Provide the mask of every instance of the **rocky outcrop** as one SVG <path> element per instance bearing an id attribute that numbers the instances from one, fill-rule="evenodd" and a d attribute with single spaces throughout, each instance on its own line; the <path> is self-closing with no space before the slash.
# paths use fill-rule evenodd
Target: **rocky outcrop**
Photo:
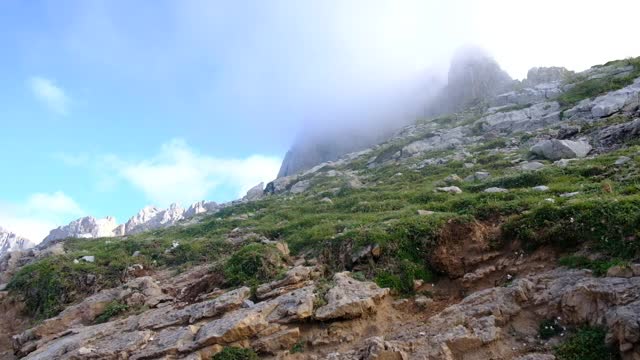
<path id="1" fill-rule="evenodd" d="M 228 345 L 250 346 L 263 354 L 273 354 L 290 349 L 301 338 L 300 324 L 307 323 L 314 318 L 327 320 L 363 317 L 374 312 L 382 298 L 388 294 L 388 290 L 379 288 L 373 283 L 355 280 L 346 273 L 336 274 L 333 279 L 335 284 L 326 295 L 327 304 L 316 309 L 318 295 L 314 281 L 319 275 L 319 269 L 300 266 L 291 269 L 282 280 L 261 286 L 258 291 L 264 300 L 255 304 L 249 300 L 250 288 L 244 287 L 229 291 L 217 297 L 185 306 L 164 294 L 161 288 L 148 277 L 138 278 L 119 288 L 103 291 L 69 308 L 59 315 L 21 334 L 14 336 L 13 343 L 18 354 L 28 359 L 83 359 L 106 358 L 152 359 L 167 356 L 178 358 L 208 356 Z M 132 314 L 126 318 L 112 320 L 103 324 L 94 325 L 94 319 L 104 311 L 106 305 L 114 301 L 151 308 L 139 314 Z"/>
<path id="2" fill-rule="evenodd" d="M 461 127 L 456 127 L 456 128 L 444 131 L 431 133 L 423 139 L 415 141 L 403 147 L 398 155 L 401 157 L 406 157 L 415 156 L 430 151 L 442 150 L 455 148 L 464 144 L 472 142 L 474 138 L 466 133 L 465 129 Z"/>
<path id="3" fill-rule="evenodd" d="M 109 217 L 98 219 L 88 216 L 75 220 L 64 226 L 59 227 L 51 231 L 47 237 L 42 242 L 39 246 L 40 248 L 48 246 L 56 242 L 56 241 L 68 238 L 89 238 L 110 237 L 114 236 L 114 230 L 118 226 L 114 217 Z"/>
<path id="4" fill-rule="evenodd" d="M 485 131 L 496 131 L 508 133 L 519 131 L 529 131 L 549 126 L 560 122 L 560 105 L 556 102 L 542 102 L 523 109 L 510 111 L 497 111 L 476 121 L 477 126 L 481 127 Z"/>
<path id="5" fill-rule="evenodd" d="M 626 123 L 606 127 L 598 131 L 594 135 L 594 142 L 597 148 L 603 150 L 610 150 L 618 147 L 628 141 L 640 137 L 640 119 L 636 119 Z"/>
<path id="6" fill-rule="evenodd" d="M 440 112 L 444 113 L 457 111 L 475 102 L 490 99 L 496 95 L 504 92 L 514 84 L 513 81 L 507 73 L 501 69 L 497 62 L 481 49 L 468 47 L 460 50 L 454 55 L 448 73 L 448 81 L 446 86 L 440 95 L 434 102 L 434 107 Z"/>
<path id="7" fill-rule="evenodd" d="M 17 235 L 1 227 L 0 228 L 0 257 L 5 254 L 12 251 L 21 251 L 26 250 L 33 247 L 35 245 L 30 240 L 23 237 Z"/>
<path id="8" fill-rule="evenodd" d="M 588 118 L 597 119 L 609 116 L 624 109 L 638 108 L 640 105 L 640 77 L 630 85 L 619 90 L 610 92 L 592 99 L 585 99 L 569 110 L 565 111 L 564 116 L 570 119 Z"/>
<path id="9" fill-rule="evenodd" d="M 221 207 L 217 203 L 212 201 L 208 202 L 203 200 L 195 203 L 189 206 L 185 211 L 183 216 L 186 219 L 193 217 L 197 215 L 206 213 L 213 212 L 219 209 Z"/>
<path id="10" fill-rule="evenodd" d="M 563 159 L 583 158 L 590 152 L 592 148 L 590 144 L 585 141 L 579 140 L 580 141 L 562 140 L 552 139 L 550 140 L 545 140 L 534 145 L 530 150 L 532 153 L 553 161 Z"/>
<path id="11" fill-rule="evenodd" d="M 527 78 L 522 82 L 528 86 L 535 86 L 541 84 L 545 84 L 563 81 L 575 73 L 570 71 L 563 67 L 535 67 L 530 69 L 527 73 Z"/>
<path id="12" fill-rule="evenodd" d="M 333 280 L 336 284 L 325 296 L 327 303 L 328 304 L 316 310 L 315 318 L 320 320 L 339 319 L 347 319 L 359 317 L 375 311 L 377 303 L 383 298 L 389 294 L 389 289 L 380 289 L 375 283 L 358 281 L 349 276 L 349 272 L 343 272 L 334 274 Z"/>
<path id="13" fill-rule="evenodd" d="M 154 206 L 149 206 L 144 208 L 134 216 L 128 220 L 125 225 L 125 229 L 126 234 L 134 234 L 154 229 L 170 226 L 175 224 L 184 218 L 185 211 L 178 204 L 171 204 L 168 209 L 160 209 Z"/>
<path id="14" fill-rule="evenodd" d="M 252 201 L 260 199 L 264 194 L 264 183 L 262 182 L 249 189 L 243 199 L 250 201 Z"/>

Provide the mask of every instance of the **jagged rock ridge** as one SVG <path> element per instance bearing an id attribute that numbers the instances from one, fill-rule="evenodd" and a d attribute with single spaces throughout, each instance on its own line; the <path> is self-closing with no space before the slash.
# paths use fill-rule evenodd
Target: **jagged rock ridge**
<path id="1" fill-rule="evenodd" d="M 17 235 L 1 227 L 0 228 L 0 257 L 6 253 L 12 251 L 19 251 L 26 250 L 34 246 L 34 245 L 30 240 L 23 237 Z"/>

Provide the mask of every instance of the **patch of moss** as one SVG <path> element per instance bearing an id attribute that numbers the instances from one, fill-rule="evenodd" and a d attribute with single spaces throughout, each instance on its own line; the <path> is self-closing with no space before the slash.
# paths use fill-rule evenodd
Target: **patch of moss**
<path id="1" fill-rule="evenodd" d="M 579 329 L 573 334 L 567 338 L 568 339 L 554 349 L 555 356 L 559 360 L 608 360 L 619 359 L 619 356 L 610 348 L 606 346 L 605 341 L 606 332 L 603 328 L 586 326 Z"/>

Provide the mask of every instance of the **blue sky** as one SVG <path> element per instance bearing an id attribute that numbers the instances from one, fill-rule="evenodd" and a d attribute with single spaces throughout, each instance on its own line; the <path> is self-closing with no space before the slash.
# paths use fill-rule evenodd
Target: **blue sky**
<path id="1" fill-rule="evenodd" d="M 311 126 L 335 126 L 334 113 L 355 104 L 366 107 L 372 95 L 422 73 L 427 68 L 443 68 L 456 47 L 472 42 L 488 49 L 512 76 L 521 78 L 531 66 L 562 65 L 578 70 L 615 58 L 640 54 L 640 46 L 630 38 L 638 6 L 633 0 L 614 0 L 604 9 L 581 2 L 534 1 L 530 2 L 454 0 L 450 2 L 430 1 L 352 0 L 185 1 L 0 0 L 0 100 L 0 162 L 5 170 L 0 185 L 0 225 L 39 241 L 49 229 L 84 215 L 115 216 L 121 223 L 148 203 L 163 206 L 175 201 L 185 206 L 199 199 L 222 201 L 234 199 L 253 184 L 275 178 L 281 159 L 300 129 Z M 566 26 L 539 26 L 541 22 Z"/>

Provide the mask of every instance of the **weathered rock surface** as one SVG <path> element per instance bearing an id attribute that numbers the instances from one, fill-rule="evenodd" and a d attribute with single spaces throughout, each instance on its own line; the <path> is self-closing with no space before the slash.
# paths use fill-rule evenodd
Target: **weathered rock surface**
<path id="1" fill-rule="evenodd" d="M 336 284 L 326 295 L 327 305 L 319 308 L 315 314 L 315 318 L 319 320 L 324 320 L 346 318 L 346 319 L 359 317 L 371 312 L 375 311 L 377 303 L 383 298 L 389 294 L 389 289 L 381 289 L 375 284 L 371 282 L 361 282 L 350 277 L 348 272 L 335 273 L 333 280 Z"/>
<path id="2" fill-rule="evenodd" d="M 176 224 L 176 223 L 184 218 L 185 210 L 176 204 L 171 204 L 169 208 L 164 210 L 153 206 L 149 206 L 144 208 L 136 215 L 129 219 L 125 225 L 126 229 L 126 234 L 134 234 L 153 229 L 165 227 Z"/>
<path id="3" fill-rule="evenodd" d="M 41 248 L 48 246 L 59 240 L 70 238 L 87 238 L 110 237 L 114 236 L 113 230 L 118 226 L 114 217 L 107 217 L 102 219 L 98 219 L 89 216 L 78 219 L 71 222 L 68 225 L 62 226 L 50 231 L 49 235 L 45 238 L 39 246 Z"/>
<path id="4" fill-rule="evenodd" d="M 550 160 L 554 160 L 578 158 L 583 158 L 591 151 L 592 147 L 586 141 L 578 140 L 580 141 L 562 140 L 553 139 L 542 141 L 531 147 L 530 151 L 535 154 Z"/>
<path id="5" fill-rule="evenodd" d="M 244 197 L 245 200 L 252 201 L 260 199 L 264 194 L 264 183 L 262 182 L 249 189 Z"/>
<path id="6" fill-rule="evenodd" d="M 593 118 L 597 119 L 609 116 L 625 108 L 632 107 L 636 107 L 640 106 L 640 77 L 630 85 L 619 90 L 607 93 L 603 95 L 599 96 L 594 99 L 585 99 L 572 108 L 565 112 L 565 116 L 571 119 L 582 117 L 585 118 Z"/>
<path id="7" fill-rule="evenodd" d="M 526 131 L 549 126 L 560 121 L 560 105 L 556 102 L 546 102 L 535 104 L 523 109 L 510 111 L 499 111 L 479 119 L 476 123 L 485 131 L 501 131 L 505 132 Z"/>

